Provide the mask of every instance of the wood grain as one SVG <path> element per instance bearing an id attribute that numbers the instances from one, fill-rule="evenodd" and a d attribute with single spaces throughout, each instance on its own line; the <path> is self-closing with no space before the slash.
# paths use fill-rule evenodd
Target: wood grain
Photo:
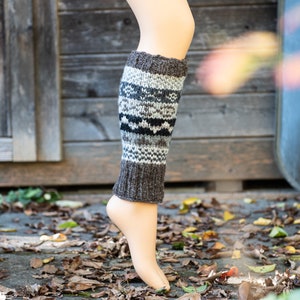
<path id="1" fill-rule="evenodd" d="M 37 157 L 37 144 L 35 121 L 35 95 L 34 72 L 33 28 L 32 5 L 32 0 L 26 0 L 20 1 L 18 0 L 7 0 L 7 13 L 5 17 L 7 26 L 6 30 L 9 37 L 8 41 L 10 57 L 9 66 L 9 76 L 11 91 L 11 97 L 13 148 L 13 157 L 14 161 L 36 161 Z"/>
<path id="2" fill-rule="evenodd" d="M 243 139 L 234 138 L 230 139 L 220 139 L 173 141 L 168 159 L 166 182 L 181 182 L 227 180 L 266 179 L 279 179 L 281 175 L 276 166 L 272 153 L 273 145 L 273 138 L 255 138 Z M 65 143 L 64 148 L 65 158 L 63 162 L 57 163 L 36 163 L 32 164 L 16 163 L 10 163 L 2 164 L 0 170 L 0 186 L 10 186 L 15 184 L 27 186 L 32 185 L 64 185 L 87 184 L 110 184 L 114 182 L 118 175 L 121 148 L 119 142 L 107 142 L 103 143 Z"/>
<path id="3" fill-rule="evenodd" d="M 3 162 L 11 162 L 13 159 L 13 143 L 11 138 L 0 138 L 0 161 Z M 4 174 L 3 176 L 5 176 Z"/>
<path id="4" fill-rule="evenodd" d="M 62 158 L 62 149 L 61 110 L 60 87 L 60 80 L 59 51 L 58 46 L 59 42 L 58 31 L 58 18 L 56 1 L 48 0 L 34 0 L 34 33 L 35 37 L 34 41 L 35 49 L 35 73 L 36 95 L 37 99 L 36 106 L 36 113 L 38 144 L 38 161 L 60 161 Z"/>
<path id="5" fill-rule="evenodd" d="M 62 54 L 80 54 L 129 52 L 137 47 L 139 36 L 139 32 L 136 20 L 130 9 L 101 10 L 89 11 L 84 10 L 78 11 L 60 11 L 61 35 L 61 48 Z M 190 50 L 192 51 L 207 50 L 211 49 L 221 43 L 229 40 L 233 37 L 250 30 L 252 31 L 261 30 L 275 31 L 277 14 L 276 5 L 272 4 L 267 4 L 263 5 L 227 6 L 225 15 L 224 11 L 224 7 L 193 7 L 192 9 L 196 24 L 196 29 L 193 41 Z"/>
<path id="6" fill-rule="evenodd" d="M 178 139 L 187 139 L 234 137 L 273 136 L 275 129 L 275 98 L 274 94 L 248 94 L 246 95 L 236 94 L 225 100 L 216 99 L 212 99 L 204 95 L 193 95 L 183 96 L 180 103 L 173 138 Z M 117 98 L 104 98 L 92 99 L 87 98 L 83 99 L 66 99 L 64 102 L 63 117 L 64 123 L 64 139 L 66 142 L 77 141 L 112 141 L 120 139 L 117 102 Z"/>
<path id="7" fill-rule="evenodd" d="M 117 97 L 121 76 L 128 54 L 105 54 L 83 55 L 75 56 L 73 55 L 63 56 L 61 60 L 62 80 L 62 98 L 86 98 L 109 97 Z M 267 92 L 275 92 L 272 70 L 265 68 L 260 70 L 236 92 L 241 93 L 252 93 Z M 200 83 L 195 76 L 197 68 L 201 62 L 208 53 L 190 52 L 188 58 L 189 71 L 185 83 L 183 92 L 185 95 L 190 94 L 206 94 Z"/>
<path id="8" fill-rule="evenodd" d="M 4 0 L 0 0 L 0 137 L 3 137 L 7 136 L 7 110 L 6 106 L 5 87 L 5 50 L 4 52 L 5 46 L 5 36 L 4 29 L 5 31 L 4 22 Z"/>
<path id="9" fill-rule="evenodd" d="M 87 1 L 77 0 L 59 0 L 58 4 L 60 10 L 97 10 L 101 9 L 124 8 L 128 8 L 126 1 L 122 0 L 91 0 Z M 243 5 L 248 4 L 257 5 L 269 3 L 277 4 L 277 0 L 189 0 L 188 3 L 192 6 L 216 6 L 239 5 Z"/>

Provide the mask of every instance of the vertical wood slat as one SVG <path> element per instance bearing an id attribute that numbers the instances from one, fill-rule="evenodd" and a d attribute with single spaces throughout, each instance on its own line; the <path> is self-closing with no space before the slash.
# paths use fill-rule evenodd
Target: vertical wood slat
<path id="1" fill-rule="evenodd" d="M 5 82 L 4 84 L 5 76 L 5 49 L 4 51 L 5 44 L 4 23 L 4 0 L 0 0 L 0 137 L 6 137 L 7 135 L 7 113 L 8 115 L 7 109 L 5 93 Z"/>
<path id="2" fill-rule="evenodd" d="M 58 24 L 57 1 L 51 0 L 33 0 L 34 24 L 35 57 L 36 75 L 35 73 L 36 93 L 36 113 L 38 144 L 38 161 L 60 161 L 62 157 L 61 110 L 60 95 L 59 61 L 58 30 L 59 32 Z"/>
<path id="3" fill-rule="evenodd" d="M 5 16 L 6 27 L 9 58 L 9 78 L 11 85 L 11 100 L 12 124 L 13 146 L 13 160 L 20 162 L 37 161 L 37 142 L 36 133 L 35 110 L 34 66 L 33 30 L 32 0 L 5 0 L 6 7 Z"/>

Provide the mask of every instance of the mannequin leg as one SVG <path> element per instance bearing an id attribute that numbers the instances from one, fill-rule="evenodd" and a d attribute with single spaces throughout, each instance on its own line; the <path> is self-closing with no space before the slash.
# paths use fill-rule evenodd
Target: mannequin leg
<path id="1" fill-rule="evenodd" d="M 134 267 L 136 271 L 144 282 L 154 289 L 170 289 L 169 282 L 156 262 L 157 205 L 162 201 L 166 158 L 169 148 L 169 144 L 176 118 L 178 104 L 182 87 L 187 71 L 185 56 L 190 44 L 194 30 L 194 22 L 186 0 L 127 0 L 138 21 L 141 34 L 138 50 L 131 53 L 125 67 L 120 86 L 119 107 L 119 113 L 122 143 L 123 147 L 120 175 L 114 187 L 114 196 L 108 201 L 107 212 L 110 218 L 119 228 L 127 238 Z"/>

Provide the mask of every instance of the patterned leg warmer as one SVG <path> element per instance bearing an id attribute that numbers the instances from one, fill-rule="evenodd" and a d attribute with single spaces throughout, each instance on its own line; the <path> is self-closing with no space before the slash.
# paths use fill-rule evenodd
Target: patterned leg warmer
<path id="1" fill-rule="evenodd" d="M 143 52 L 133 51 L 130 55 L 124 70 L 120 85 L 119 104 L 119 116 L 122 144 L 122 155 L 120 175 L 113 189 L 115 195 L 124 200 L 152 203 L 157 203 L 162 202 L 164 194 L 164 180 L 166 165 L 166 160 L 172 133 L 176 120 L 178 103 L 180 98 L 181 92 L 187 71 L 187 67 L 186 60 L 180 60 L 163 57 L 159 55 L 153 55 Z"/>

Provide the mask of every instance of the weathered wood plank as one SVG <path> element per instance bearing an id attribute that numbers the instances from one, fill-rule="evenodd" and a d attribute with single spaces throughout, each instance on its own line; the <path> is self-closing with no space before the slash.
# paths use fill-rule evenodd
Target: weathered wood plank
<path id="1" fill-rule="evenodd" d="M 107 97 L 117 97 L 121 75 L 128 55 L 129 54 L 87 55 L 63 56 L 61 60 L 62 80 L 62 98 L 84 98 Z M 268 69 L 260 69 L 255 76 L 239 89 L 238 92 L 245 93 L 274 92 L 274 86 L 272 70 Z M 184 94 L 201 94 L 206 93 L 198 82 L 195 77 L 196 70 L 198 66 L 208 52 L 202 53 L 195 52 L 188 55 L 189 67 L 189 72 L 184 87 Z"/>
<path id="2" fill-rule="evenodd" d="M 61 46 L 62 54 L 97 53 L 112 53 L 127 52 L 137 47 L 139 36 L 139 32 L 136 20 L 130 9 L 118 9 L 114 10 L 78 11 L 60 12 L 61 34 Z M 230 6 L 226 7 L 226 14 L 224 14 L 224 7 L 192 7 L 197 27 L 191 47 L 191 51 L 197 50 L 208 50 L 223 42 L 230 40 L 231 38 L 249 30 L 263 30 L 276 31 L 276 25 L 277 11 L 275 3 L 266 5 Z"/>
<path id="3" fill-rule="evenodd" d="M 168 160 L 168 164 L 166 180 L 170 182 L 176 182 L 222 180 L 272 179 L 282 178 L 276 166 L 273 156 L 273 138 L 268 138 L 256 139 L 190 140 L 173 142 Z M 9 186 L 17 184 L 26 186 L 31 185 L 64 185 L 87 184 L 110 184 L 114 182 L 118 175 L 120 155 L 120 144 L 116 142 L 107 143 L 68 143 L 64 144 L 65 157 L 64 161 L 59 163 L 37 163 L 33 164 L 11 163 L 0 164 L 0 186 Z"/>
<path id="4" fill-rule="evenodd" d="M 216 99 L 203 95 L 183 96 L 179 106 L 177 122 L 175 128 L 173 138 L 178 139 L 194 138 L 229 137 L 270 136 L 274 136 L 275 94 L 238 94 L 224 100 Z M 118 117 L 117 98 L 105 98 L 103 99 L 68 99 L 64 101 L 63 117 L 64 121 L 64 140 L 68 142 L 75 141 L 111 141 L 120 139 Z"/>
<path id="5" fill-rule="evenodd" d="M 4 0 L 0 0 L 0 137 L 5 137 L 9 136 L 9 108 L 7 99 L 6 94 L 7 89 L 6 91 L 5 77 L 6 71 L 5 64 L 6 60 L 5 49 L 7 45 L 5 38 L 6 38 L 5 32 L 4 15 Z"/>
<path id="6" fill-rule="evenodd" d="M 37 156 L 36 149 L 35 107 L 34 71 L 33 27 L 32 8 L 32 0 L 7 0 L 7 11 L 5 15 L 6 23 L 6 32 L 9 33 L 8 45 L 10 55 L 9 68 L 9 77 L 11 86 L 12 120 L 13 148 L 13 157 L 14 161 L 36 161 Z"/>
<path id="7" fill-rule="evenodd" d="M 81 0 L 60 0 L 58 3 L 60 10 L 91 10 L 100 9 L 123 8 L 127 8 L 128 6 L 125 0 L 100 0 L 102 1 L 96 0 L 83 1 Z M 190 0 L 188 1 L 191 6 L 214 6 L 235 5 L 256 4 L 277 3 L 277 0 Z"/>
<path id="8" fill-rule="evenodd" d="M 36 96 L 38 100 L 36 103 L 36 115 L 38 143 L 38 161 L 60 161 L 62 158 L 61 116 L 59 64 L 58 33 L 58 21 L 56 1 L 50 0 L 34 0 L 34 24 L 35 58 L 36 72 L 35 76 L 36 82 Z"/>
<path id="9" fill-rule="evenodd" d="M 0 162 L 11 162 L 13 159 L 13 143 L 11 138 L 0 138 Z"/>

